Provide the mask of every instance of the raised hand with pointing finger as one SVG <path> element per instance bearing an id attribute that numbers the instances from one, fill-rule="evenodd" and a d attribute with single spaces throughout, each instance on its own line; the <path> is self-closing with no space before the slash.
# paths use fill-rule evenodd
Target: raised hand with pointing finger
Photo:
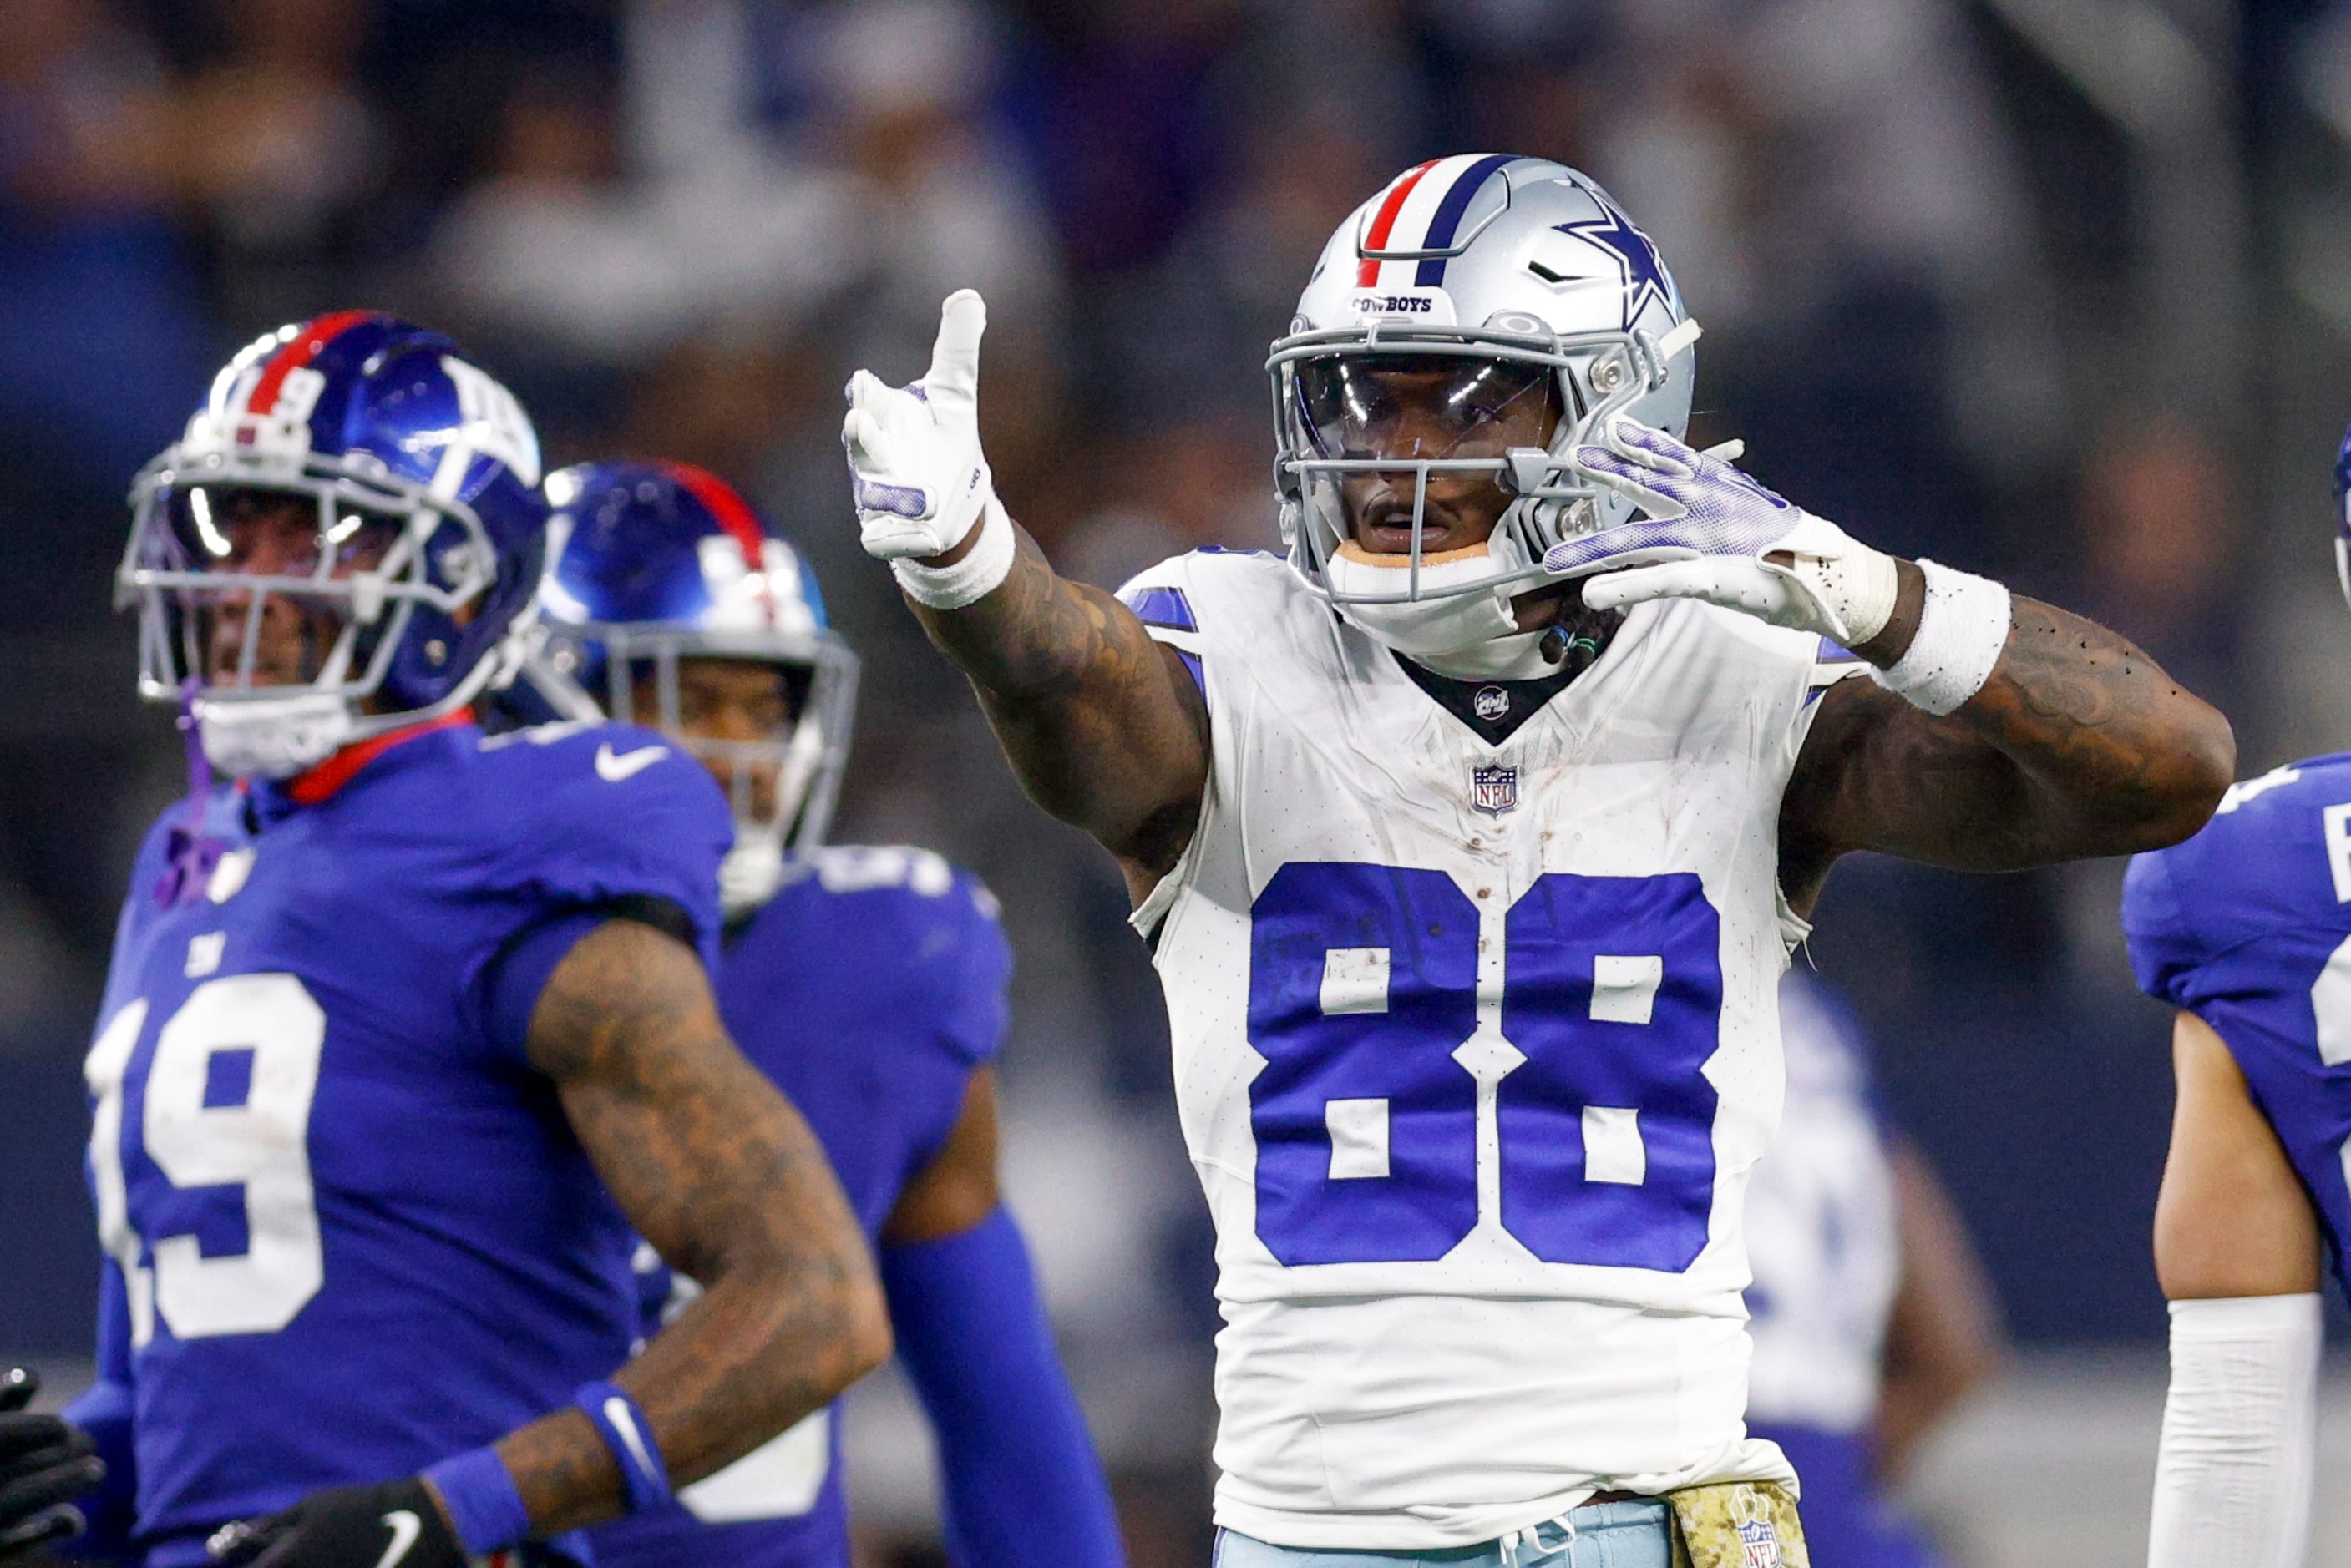
<path id="1" fill-rule="evenodd" d="M 917 601 L 936 607 L 961 608 L 1002 582 L 1014 555 L 1014 531 L 997 501 L 977 428 L 978 349 L 986 327 L 986 305 L 977 292 L 965 288 L 946 299 L 930 368 L 922 379 L 904 388 L 891 388 L 865 369 L 854 372 L 845 390 L 849 405 L 842 431 L 863 546 L 870 555 L 891 563 L 903 588 Z M 936 560 L 962 549 L 951 563 Z"/>

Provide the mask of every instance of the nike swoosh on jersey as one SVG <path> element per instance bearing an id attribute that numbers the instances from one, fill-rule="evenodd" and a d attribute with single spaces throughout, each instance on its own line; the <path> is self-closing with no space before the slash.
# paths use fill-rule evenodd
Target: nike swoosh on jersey
<path id="1" fill-rule="evenodd" d="M 615 753 L 609 742 L 600 746 L 593 762 L 598 776 L 606 782 L 618 783 L 625 781 L 669 754 L 669 748 L 662 745 L 646 746 L 625 753 Z"/>
<path id="2" fill-rule="evenodd" d="M 381 1521 L 392 1532 L 392 1539 L 375 1568 L 394 1568 L 404 1560 L 421 1533 L 421 1521 L 414 1511 L 394 1510 L 382 1514 Z"/>

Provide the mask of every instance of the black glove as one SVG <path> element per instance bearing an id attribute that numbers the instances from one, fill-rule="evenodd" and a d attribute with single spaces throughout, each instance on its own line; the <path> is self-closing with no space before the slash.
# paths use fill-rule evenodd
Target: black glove
<path id="1" fill-rule="evenodd" d="M 85 1521 L 69 1500 L 98 1486 L 106 1470 L 88 1433 L 56 1416 L 29 1414 L 25 1410 L 40 1386 L 37 1374 L 15 1367 L 0 1376 L 0 1563 L 15 1561 L 48 1543 L 80 1532 Z"/>
<path id="2" fill-rule="evenodd" d="M 421 1478 L 412 1478 L 370 1485 L 332 1488 L 311 1494 L 292 1508 L 259 1520 L 232 1523 L 214 1532 L 207 1546 L 215 1563 L 255 1568 L 467 1568 L 469 1556 Z"/>

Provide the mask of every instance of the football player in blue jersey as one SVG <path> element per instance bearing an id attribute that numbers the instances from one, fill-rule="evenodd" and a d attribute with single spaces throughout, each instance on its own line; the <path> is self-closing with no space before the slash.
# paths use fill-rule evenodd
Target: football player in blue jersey
<path id="1" fill-rule="evenodd" d="M 728 1041 L 705 970 L 717 940 L 716 867 L 730 836 L 725 804 L 705 771 L 648 731 L 580 724 L 486 741 L 467 706 L 517 658 L 547 545 L 535 433 L 513 398 L 444 338 L 382 315 L 334 314 L 263 337 L 222 370 L 183 438 L 140 475 L 120 589 L 140 611 L 143 691 L 186 701 L 198 787 L 160 818 L 137 859 L 87 1071 L 94 1111 L 89 1160 L 104 1251 L 99 1381 L 71 1409 L 109 1465 L 85 1551 L 155 1568 L 255 1558 L 268 1568 L 456 1568 L 470 1558 L 573 1556 L 581 1527 L 665 1501 L 824 1405 L 887 1354 L 887 1326 L 869 1254 L 806 1123 Z M 705 1294 L 640 1355 L 632 1257 L 640 1236 L 705 1283 Z"/>
<path id="2" fill-rule="evenodd" d="M 899 1352 L 937 1432 L 951 1557 L 1006 1568 L 1113 1568 L 1122 1556 L 1107 1489 L 1051 1344 L 1020 1233 L 998 1199 L 992 1067 L 1005 1032 L 1009 956 L 987 889 L 927 850 L 822 846 L 849 736 L 856 668 L 800 556 L 721 479 L 685 464 L 620 461 L 565 470 L 547 482 L 564 549 L 545 592 L 554 635 L 532 678 L 559 705 L 585 715 L 591 692 L 615 718 L 650 723 L 710 769 L 733 801 L 737 837 L 720 877 L 727 930 L 716 983 L 722 1017 L 752 1060 L 809 1116 L 879 1254 Z M 658 1511 L 639 1513 L 594 1532 L 600 1568 L 825 1568 L 850 1561 L 836 1411 L 824 1410 Z M 698 1295 L 697 1282 L 645 1257 L 646 1334 Z"/>
<path id="3" fill-rule="evenodd" d="M 2302 1563 L 2310 1531 L 2323 1254 L 2346 1282 L 2345 1245 L 2350 1241 L 2351 1025 L 2351 753 L 2297 762 L 2231 787 L 2203 831 L 2181 845 L 2134 859 L 2125 883 L 2121 917 L 2141 989 L 2177 1008 L 2171 1045 L 2178 1090 L 2171 1142 L 2155 1218 L 2155 1262 L 2170 1313 L 2170 1383 L 2160 1443 L 2148 1552 L 2151 1568 L 2283 1568 Z M 2337 571 L 2351 597 L 2351 433 L 2335 464 Z"/>

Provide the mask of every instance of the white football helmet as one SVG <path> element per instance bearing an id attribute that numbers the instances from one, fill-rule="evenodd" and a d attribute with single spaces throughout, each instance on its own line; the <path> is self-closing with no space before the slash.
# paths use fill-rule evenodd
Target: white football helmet
<path id="1" fill-rule="evenodd" d="M 1403 173 L 1346 219 L 1325 246 L 1290 327 L 1269 354 L 1283 535 L 1291 565 L 1348 618 L 1405 652 L 1441 652 L 1514 632 L 1509 597 L 1543 581 L 1542 556 L 1562 538 L 1633 520 L 1632 503 L 1573 472 L 1568 455 L 1620 413 L 1681 437 L 1691 409 L 1697 331 L 1655 246 L 1593 180 L 1558 162 L 1526 157 L 1466 154 L 1435 160 Z M 1442 407 L 1468 410 L 1442 450 L 1383 450 L 1380 413 L 1365 406 L 1366 369 L 1452 370 Z M 1421 543 L 1431 474 L 1489 472 L 1512 498 L 1486 545 L 1426 561 Z M 1354 546 L 1341 489 L 1350 476 L 1368 472 L 1413 476 L 1411 549 L 1405 556 L 1372 556 Z M 1542 445 L 1504 445 L 1501 424 L 1526 431 L 1527 397 L 1546 400 L 1555 420 Z M 1483 417 L 1486 406 L 1521 405 L 1510 422 Z"/>

